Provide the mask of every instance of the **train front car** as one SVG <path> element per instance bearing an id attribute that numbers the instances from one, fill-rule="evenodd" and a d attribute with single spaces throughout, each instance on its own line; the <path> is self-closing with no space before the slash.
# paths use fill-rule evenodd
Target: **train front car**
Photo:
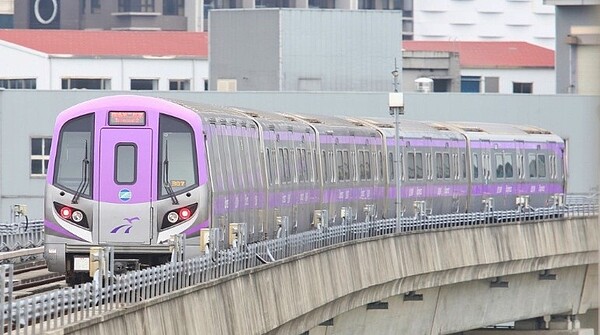
<path id="1" fill-rule="evenodd" d="M 160 264 L 170 260 L 169 239 L 172 235 L 185 234 L 188 238 L 186 244 L 189 252 L 198 251 L 200 229 L 208 227 L 208 197 L 206 163 L 200 116 L 180 105 L 156 98 L 133 96 L 112 96 L 84 102 L 65 111 L 58 116 L 54 132 L 57 145 L 52 147 L 48 170 L 45 206 L 45 257 L 50 271 L 64 273 L 69 284 L 89 280 L 90 250 L 94 247 L 113 246 L 115 256 L 115 272 Z"/>

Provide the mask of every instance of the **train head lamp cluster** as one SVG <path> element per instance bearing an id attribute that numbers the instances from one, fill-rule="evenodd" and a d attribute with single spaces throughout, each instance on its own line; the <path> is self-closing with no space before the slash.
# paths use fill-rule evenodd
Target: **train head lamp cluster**
<path id="1" fill-rule="evenodd" d="M 197 203 L 171 210 L 165 214 L 161 226 L 163 230 L 190 219 L 195 212 L 197 208 Z"/>
<path id="2" fill-rule="evenodd" d="M 75 224 L 85 228 L 89 228 L 89 227 L 86 215 L 80 210 L 69 206 L 54 202 L 54 207 L 57 212 L 60 216 L 62 218 Z"/>

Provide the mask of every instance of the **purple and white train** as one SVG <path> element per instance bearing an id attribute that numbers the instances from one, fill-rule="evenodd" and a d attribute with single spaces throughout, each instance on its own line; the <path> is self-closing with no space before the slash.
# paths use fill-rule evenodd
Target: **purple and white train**
<path id="1" fill-rule="evenodd" d="M 329 225 L 339 224 L 350 212 L 353 220 L 395 217 L 395 129 L 389 119 L 307 116 L 220 107 L 137 96 L 111 96 L 84 102 L 62 112 L 57 118 L 48 170 L 45 206 L 45 256 L 49 270 L 66 274 L 68 282 L 73 283 L 88 279 L 87 267 L 91 246 L 114 246 L 116 262 L 130 266 L 132 261 L 142 267 L 168 262 L 170 258 L 168 239 L 175 234 L 186 234 L 186 256 L 199 255 L 205 228 L 218 228 L 225 233 L 232 223 L 246 223 L 248 243 L 277 236 L 282 218 L 286 219 L 290 233 L 312 230 L 322 218 Z M 402 210 L 404 216 L 479 211 L 497 211 L 529 206 L 533 208 L 549 207 L 565 189 L 565 141 L 558 136 L 540 128 L 497 124 L 424 122 L 401 120 L 400 148 Z M 223 244 L 230 243 L 228 233 L 221 234 Z"/>

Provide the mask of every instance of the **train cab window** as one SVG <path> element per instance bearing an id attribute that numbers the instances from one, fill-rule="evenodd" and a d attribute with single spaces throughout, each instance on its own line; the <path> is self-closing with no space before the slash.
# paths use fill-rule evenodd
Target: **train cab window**
<path id="1" fill-rule="evenodd" d="M 479 177 L 479 166 L 478 155 L 477 153 L 473 153 L 472 161 L 473 175 L 473 179 L 478 179 Z"/>
<path id="2" fill-rule="evenodd" d="M 60 130 L 54 174 L 54 183 L 61 188 L 74 192 L 78 192 L 85 197 L 89 197 L 92 192 L 92 176 L 91 161 L 94 156 L 93 148 L 94 128 L 94 114 L 90 114 L 68 121 Z M 78 190 L 80 185 L 84 185 L 83 190 Z"/>
<path id="3" fill-rule="evenodd" d="M 537 157 L 537 176 L 540 178 L 545 178 L 546 176 L 546 162 L 545 155 L 543 154 L 538 154 Z"/>
<path id="4" fill-rule="evenodd" d="M 513 158 L 511 154 L 505 153 L 504 156 L 504 167 L 505 173 L 504 173 L 506 178 L 513 178 Z"/>
<path id="5" fill-rule="evenodd" d="M 137 146 L 133 143 L 120 143 L 115 146 L 115 160 L 114 179 L 116 184 L 124 185 L 127 184 L 133 184 L 136 182 L 137 160 Z"/>
<path id="6" fill-rule="evenodd" d="M 537 176 L 537 168 L 536 155 L 534 154 L 529 154 L 528 157 L 529 177 L 532 178 L 536 178 Z"/>
<path id="7" fill-rule="evenodd" d="M 159 150 L 159 173 L 160 177 L 159 188 L 159 193 L 162 198 L 183 192 L 198 185 L 196 149 L 193 130 L 187 122 L 167 115 L 160 115 L 159 122 L 159 137 L 161 142 Z"/>

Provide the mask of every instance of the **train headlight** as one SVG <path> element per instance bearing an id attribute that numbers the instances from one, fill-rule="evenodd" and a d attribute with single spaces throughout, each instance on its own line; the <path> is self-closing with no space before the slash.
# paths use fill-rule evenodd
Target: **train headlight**
<path id="1" fill-rule="evenodd" d="M 179 216 L 181 219 L 182 220 L 188 220 L 191 215 L 191 211 L 186 207 L 179 209 Z"/>
<path id="2" fill-rule="evenodd" d="M 88 220 L 84 211 L 85 210 L 74 208 L 54 201 L 54 207 L 56 212 L 60 218 L 81 227 L 88 229 L 90 228 L 89 225 Z"/>
<path id="3" fill-rule="evenodd" d="M 79 223 L 83 220 L 84 216 L 82 212 L 78 210 L 74 210 L 71 216 L 72 220 L 76 223 Z"/>
<path id="4" fill-rule="evenodd" d="M 169 223 L 174 224 L 179 220 L 179 214 L 177 214 L 174 210 L 167 215 L 167 221 L 168 219 Z"/>
<path id="5" fill-rule="evenodd" d="M 171 209 L 164 214 L 161 225 L 161 230 L 164 230 L 191 219 L 195 213 L 198 207 L 197 203 L 187 205 L 183 207 Z"/>
<path id="6" fill-rule="evenodd" d="M 71 219 L 72 211 L 72 209 L 68 207 L 64 207 L 60 210 L 60 214 L 63 218 L 68 220 Z"/>

